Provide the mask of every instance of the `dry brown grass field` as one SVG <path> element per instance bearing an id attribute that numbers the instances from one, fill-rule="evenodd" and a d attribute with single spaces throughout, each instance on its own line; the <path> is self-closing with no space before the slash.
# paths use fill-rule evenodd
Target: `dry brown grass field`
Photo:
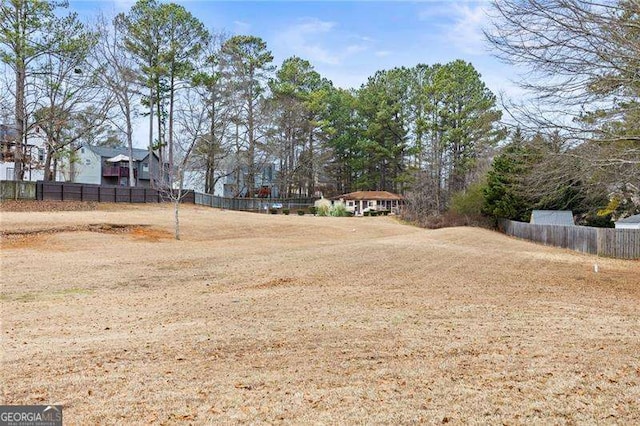
<path id="1" fill-rule="evenodd" d="M 2 404 L 63 404 L 66 424 L 169 424 L 252 423 L 343 424 L 347 423 L 640 424 L 640 262 L 595 257 L 520 241 L 487 230 L 468 228 L 426 230 L 404 225 L 389 217 L 363 218 L 333 218 L 262 215 L 183 206 L 183 240 L 173 241 L 170 206 L 97 206 L 93 211 L 1 212 L 1 361 Z"/>

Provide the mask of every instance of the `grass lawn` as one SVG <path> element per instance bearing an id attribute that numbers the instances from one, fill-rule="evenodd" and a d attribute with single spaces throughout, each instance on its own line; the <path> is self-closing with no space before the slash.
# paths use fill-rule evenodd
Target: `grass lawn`
<path id="1" fill-rule="evenodd" d="M 391 217 L 342 218 L 250 214 L 191 206 L 182 207 L 182 241 L 172 240 L 171 206 L 101 205 L 90 211 L 1 212 L 2 237 L 0 306 L 2 359 L 0 369 L 3 404 L 63 404 L 67 424 L 226 423 L 230 422 L 339 424 L 344 423 L 599 423 L 640 424 L 640 262 L 606 259 L 532 244 L 483 229 L 455 228 L 431 231 L 400 224 Z"/>

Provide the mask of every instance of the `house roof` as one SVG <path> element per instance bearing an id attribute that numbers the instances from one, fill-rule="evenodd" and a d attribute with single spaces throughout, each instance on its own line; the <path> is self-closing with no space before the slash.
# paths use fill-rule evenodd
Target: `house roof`
<path id="1" fill-rule="evenodd" d="M 387 191 L 357 191 L 349 193 L 340 195 L 332 198 L 334 199 L 357 200 L 401 200 L 405 199 L 401 196 Z"/>
<path id="2" fill-rule="evenodd" d="M 627 223 L 631 224 L 631 223 L 635 224 L 636 223 L 640 223 L 640 214 L 636 214 L 620 220 L 616 221 L 616 223 Z"/>
<path id="3" fill-rule="evenodd" d="M 86 144 L 82 146 L 89 149 L 99 156 L 104 157 L 111 158 L 115 157 L 119 155 L 128 156 L 128 148 L 124 147 L 113 148 L 93 146 Z M 141 161 L 145 159 L 148 155 L 150 151 L 143 149 L 133 148 L 133 159 L 136 161 Z"/>
<path id="4" fill-rule="evenodd" d="M 572 211 L 550 210 L 533 210 L 531 217 L 530 223 L 534 224 L 549 225 L 556 225 L 571 226 L 575 225 L 573 216 Z"/>

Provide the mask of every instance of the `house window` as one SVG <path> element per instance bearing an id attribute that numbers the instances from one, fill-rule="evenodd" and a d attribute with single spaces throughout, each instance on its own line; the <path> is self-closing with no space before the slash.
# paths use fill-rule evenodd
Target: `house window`
<path id="1" fill-rule="evenodd" d="M 90 159 L 86 159 L 85 162 L 86 165 L 91 165 L 91 161 Z"/>
<path id="2" fill-rule="evenodd" d="M 354 202 L 352 201 L 348 201 L 347 205 L 350 207 L 352 207 L 354 204 Z"/>
<path id="3" fill-rule="evenodd" d="M 45 152 L 43 148 L 38 148 L 38 161 L 40 162 L 44 162 L 45 160 Z"/>
<path id="4" fill-rule="evenodd" d="M 143 172 L 147 172 L 149 171 L 149 167 L 148 163 L 142 163 L 142 170 Z"/>
<path id="5" fill-rule="evenodd" d="M 81 153 L 85 153 L 85 148 L 81 148 Z"/>
<path id="6" fill-rule="evenodd" d="M 371 207 L 375 205 L 375 202 L 373 201 L 368 201 L 368 206 Z"/>

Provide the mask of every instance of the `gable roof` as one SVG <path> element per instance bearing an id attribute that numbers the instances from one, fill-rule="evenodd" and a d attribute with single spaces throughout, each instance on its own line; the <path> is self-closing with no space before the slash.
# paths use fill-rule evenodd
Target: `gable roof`
<path id="1" fill-rule="evenodd" d="M 405 199 L 401 196 L 387 191 L 357 191 L 333 197 L 333 199 L 358 200 L 401 200 Z"/>
<path id="2" fill-rule="evenodd" d="M 124 147 L 111 148 L 94 146 L 86 144 L 84 144 L 80 147 L 84 147 L 89 149 L 97 155 L 103 157 L 112 158 L 121 155 L 128 156 L 129 151 L 128 148 Z M 133 159 L 136 161 L 141 161 L 145 159 L 148 155 L 150 151 L 143 149 L 133 148 Z"/>
<path id="3" fill-rule="evenodd" d="M 620 220 L 616 221 L 616 223 L 627 223 L 631 224 L 631 223 L 635 224 L 636 223 L 640 223 L 640 214 L 636 214 Z"/>
<path id="4" fill-rule="evenodd" d="M 573 216 L 572 211 L 550 210 L 533 210 L 530 222 L 531 224 L 552 225 L 572 226 L 575 225 Z"/>

